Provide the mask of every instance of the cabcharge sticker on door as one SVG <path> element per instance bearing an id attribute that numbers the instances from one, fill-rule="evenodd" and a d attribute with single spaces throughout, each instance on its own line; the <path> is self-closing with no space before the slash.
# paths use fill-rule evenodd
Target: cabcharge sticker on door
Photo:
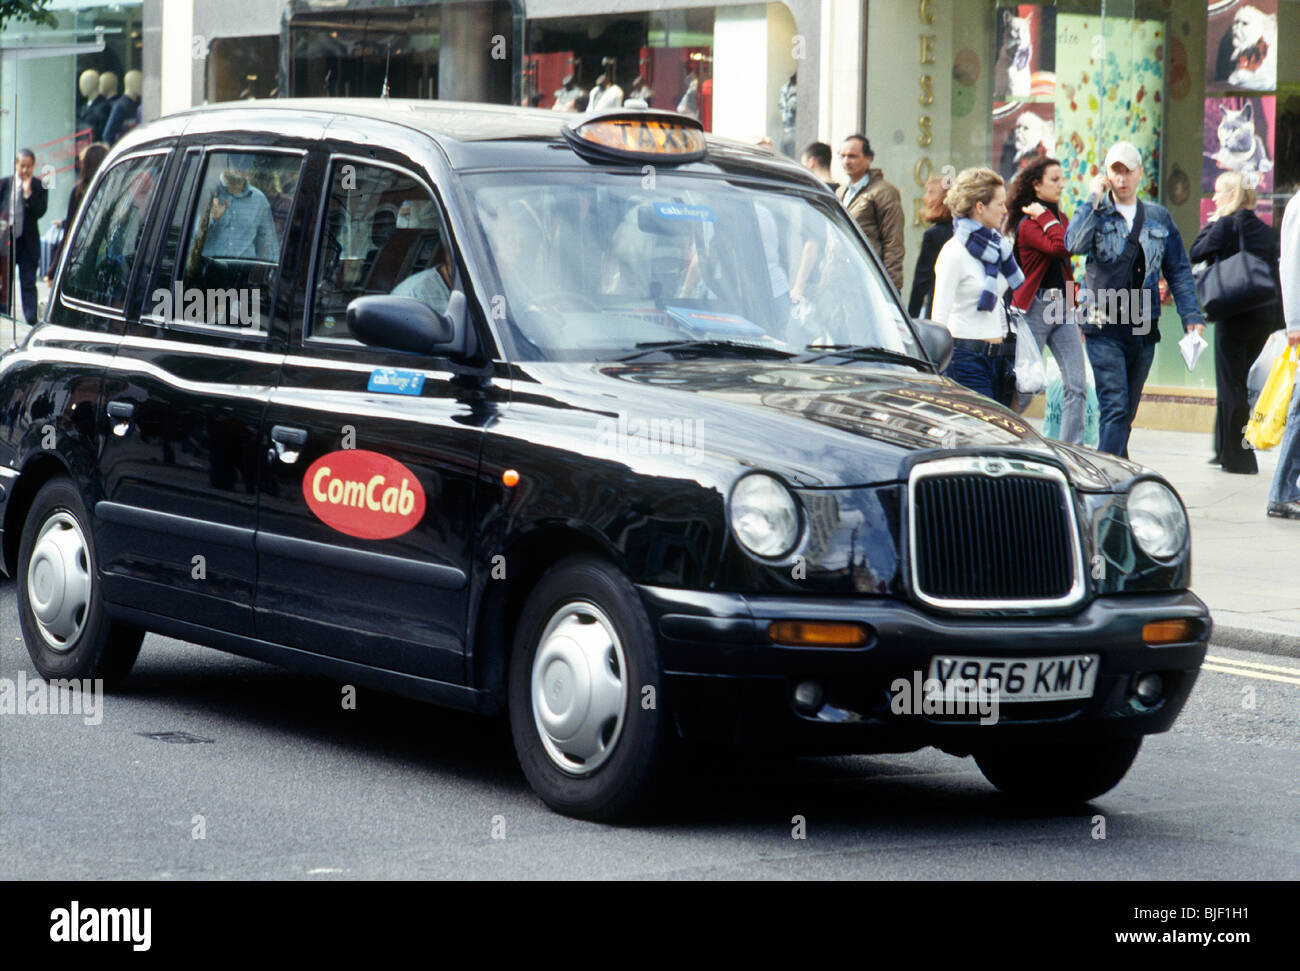
<path id="1" fill-rule="evenodd" d="M 391 369 L 377 369 L 371 373 L 368 384 L 368 390 L 373 392 L 419 396 L 422 392 L 425 376 L 422 372 Z"/>
<path id="2" fill-rule="evenodd" d="M 425 493 L 417 478 L 406 466 L 383 454 L 364 450 L 348 449 L 329 453 L 321 457 L 308 468 L 303 480 L 303 492 L 308 506 L 319 519 L 332 529 L 361 539 L 390 539 L 407 533 L 422 520 L 426 504 Z"/>

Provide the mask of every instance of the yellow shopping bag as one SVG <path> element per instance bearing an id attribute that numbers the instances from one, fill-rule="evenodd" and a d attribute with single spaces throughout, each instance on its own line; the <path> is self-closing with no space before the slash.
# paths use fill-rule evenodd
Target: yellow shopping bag
<path id="1" fill-rule="evenodd" d="M 1253 411 L 1245 433 L 1246 440 L 1255 450 L 1266 450 L 1278 446 L 1283 437 L 1293 391 L 1295 374 L 1300 348 L 1289 346 L 1275 361 L 1267 381 Z"/>

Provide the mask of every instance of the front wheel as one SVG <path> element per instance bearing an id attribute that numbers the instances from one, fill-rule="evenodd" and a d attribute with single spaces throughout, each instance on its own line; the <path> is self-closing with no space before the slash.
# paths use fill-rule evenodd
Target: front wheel
<path id="1" fill-rule="evenodd" d="M 137 657 L 144 634 L 140 630 L 108 620 L 101 603 L 99 575 L 89 521 L 78 491 L 68 479 L 58 478 L 45 483 L 34 498 L 21 537 L 16 583 L 20 626 L 29 653 L 40 675 L 47 679 L 101 679 L 109 686 L 125 677 Z"/>
<path id="2" fill-rule="evenodd" d="M 594 557 L 580 556 L 563 561 L 548 572 L 531 592 L 517 625 L 509 672 L 509 706 L 512 735 L 520 764 L 533 790 L 552 808 L 569 816 L 608 821 L 648 807 L 661 790 L 666 774 L 671 723 L 662 707 L 658 654 L 648 618 L 631 582 L 612 566 Z"/>
<path id="3" fill-rule="evenodd" d="M 1068 804 L 1085 802 L 1107 792 L 1119 783 L 1134 761 L 1142 742 L 1141 736 L 1129 739 L 1079 741 L 1010 745 L 989 748 L 975 753 L 976 763 L 988 781 L 1008 795 L 1038 803 Z"/>

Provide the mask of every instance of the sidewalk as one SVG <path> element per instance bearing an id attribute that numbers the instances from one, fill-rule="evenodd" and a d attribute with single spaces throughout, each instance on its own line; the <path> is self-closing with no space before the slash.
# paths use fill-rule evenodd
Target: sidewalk
<path id="1" fill-rule="evenodd" d="M 1133 429 L 1129 457 L 1169 478 L 1181 496 L 1189 514 L 1192 536 L 1192 589 L 1212 609 L 1215 645 L 1300 658 L 1300 585 L 1294 575 L 1300 543 L 1300 522 L 1266 517 L 1267 496 L 1278 460 L 1277 449 L 1257 454 L 1260 472 L 1255 476 L 1227 474 L 1208 463 L 1212 450 L 1210 434 Z"/>

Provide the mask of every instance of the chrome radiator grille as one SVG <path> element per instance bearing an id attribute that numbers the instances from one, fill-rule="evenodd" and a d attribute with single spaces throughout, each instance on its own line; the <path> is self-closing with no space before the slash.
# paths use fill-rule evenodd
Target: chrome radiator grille
<path id="1" fill-rule="evenodd" d="M 925 463 L 914 468 L 909 482 L 909 532 L 912 584 L 918 599 L 934 606 L 954 608 L 1024 608 L 1067 605 L 1081 598 L 1083 591 L 1082 565 L 1077 523 L 1068 482 L 1058 468 L 1016 459 L 964 457 Z"/>

